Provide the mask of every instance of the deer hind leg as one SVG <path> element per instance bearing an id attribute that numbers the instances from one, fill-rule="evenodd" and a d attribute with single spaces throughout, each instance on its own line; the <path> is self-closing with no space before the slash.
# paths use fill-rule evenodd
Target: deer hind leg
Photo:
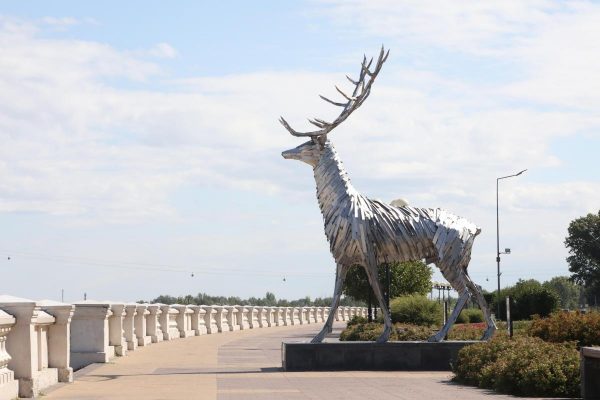
<path id="1" fill-rule="evenodd" d="M 495 323 L 491 316 L 491 314 L 486 301 L 485 300 L 479 286 L 474 283 L 466 273 L 465 276 L 465 283 L 469 289 L 473 294 L 479 306 L 482 311 L 487 327 L 481 339 L 482 340 L 486 340 L 490 339 L 493 335 L 497 328 Z"/>
<path id="2" fill-rule="evenodd" d="M 344 265 L 338 264 L 336 271 L 336 277 L 334 293 L 332 303 L 328 317 L 326 322 L 324 326 L 320 332 L 311 340 L 311 343 L 321 343 L 325 337 L 326 334 L 331 333 L 336 311 L 339 306 L 340 299 L 342 292 L 343 283 L 345 279 L 348 269 L 348 267 Z"/>
<path id="3" fill-rule="evenodd" d="M 444 325 L 437 333 L 429 338 L 427 342 L 441 342 L 446 336 L 458 317 L 470 297 L 470 293 L 468 291 L 464 290 L 461 294 L 453 311 Z"/>
<path id="4" fill-rule="evenodd" d="M 392 324 L 391 320 L 390 313 L 384 300 L 383 292 L 380 285 L 378 277 L 378 273 L 377 264 L 375 260 L 369 260 L 368 265 L 364 266 L 369 282 L 380 305 L 383 314 L 384 322 L 384 330 L 376 342 L 379 343 L 384 343 L 388 341 L 392 330 Z"/>

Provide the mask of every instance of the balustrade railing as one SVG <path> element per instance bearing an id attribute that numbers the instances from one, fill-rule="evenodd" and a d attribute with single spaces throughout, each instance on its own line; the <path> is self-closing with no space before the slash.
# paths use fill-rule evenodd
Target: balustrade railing
<path id="1" fill-rule="evenodd" d="M 220 306 L 216 305 L 146 304 L 88 300 L 72 304 L 68 304 L 47 300 L 37 301 L 2 295 L 0 299 L 0 400 L 37 396 L 43 388 L 58 382 L 72 382 L 74 371 L 92 363 L 105 363 L 116 356 L 125 356 L 129 352 L 151 344 L 180 338 L 252 329 L 322 323 L 328 318 L 329 307 Z M 366 315 L 366 309 L 359 307 L 339 307 L 335 320 L 348 320 L 355 315 Z"/>

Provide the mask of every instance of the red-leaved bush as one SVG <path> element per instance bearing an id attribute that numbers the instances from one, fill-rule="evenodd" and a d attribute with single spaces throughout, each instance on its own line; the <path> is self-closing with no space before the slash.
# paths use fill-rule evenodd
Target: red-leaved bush
<path id="1" fill-rule="evenodd" d="M 600 345 L 600 313 L 596 312 L 585 313 L 575 312 L 556 312 L 545 318 L 534 317 L 531 325 L 528 330 L 528 334 L 532 336 L 538 337 L 546 341 L 560 343 L 560 342 L 575 341 L 579 347 L 586 346 Z"/>

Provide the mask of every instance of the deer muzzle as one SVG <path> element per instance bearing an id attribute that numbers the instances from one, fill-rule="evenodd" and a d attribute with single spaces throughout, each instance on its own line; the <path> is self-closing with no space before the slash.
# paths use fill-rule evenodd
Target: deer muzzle
<path id="1" fill-rule="evenodd" d="M 288 159 L 296 159 L 296 160 L 300 158 L 300 152 L 298 148 L 294 148 L 294 149 L 287 150 L 283 152 L 282 153 L 283 158 Z"/>

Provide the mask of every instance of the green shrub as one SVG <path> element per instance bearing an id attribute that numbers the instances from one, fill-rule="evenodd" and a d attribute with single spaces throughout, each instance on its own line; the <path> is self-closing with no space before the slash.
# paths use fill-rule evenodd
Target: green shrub
<path id="1" fill-rule="evenodd" d="M 528 330 L 529 335 L 537 337 L 550 342 L 561 342 L 572 341 L 577 342 L 577 346 L 589 346 L 600 345 L 600 313 L 596 312 L 592 312 L 584 314 L 577 312 L 556 312 L 545 318 L 535 317 Z"/>
<path id="2" fill-rule="evenodd" d="M 346 329 L 341 332 L 340 337 L 340 341 L 375 341 L 383 333 L 383 324 L 374 322 L 372 323 L 362 323 L 353 325 L 349 325 Z M 395 323 L 390 336 L 390 341 L 412 341 L 425 340 L 435 333 L 432 329 L 427 327 L 407 324 Z"/>
<path id="3" fill-rule="evenodd" d="M 467 308 L 462 310 L 458 317 L 456 321 L 457 324 L 476 323 L 480 323 L 484 321 L 483 314 L 481 310 L 477 308 Z"/>
<path id="4" fill-rule="evenodd" d="M 479 323 L 484 322 L 483 312 L 480 309 L 476 308 L 470 308 L 464 310 L 468 316 L 470 324 L 471 323 Z"/>
<path id="5" fill-rule="evenodd" d="M 340 341 L 374 341 L 382 334 L 383 330 L 383 325 L 375 322 L 369 323 L 364 323 L 349 325 L 341 332 L 340 337 Z"/>
<path id="6" fill-rule="evenodd" d="M 442 322 L 442 309 L 441 304 L 424 296 L 420 295 L 410 295 L 396 298 L 392 300 L 390 304 L 392 321 L 397 322 L 425 326 L 440 325 Z"/>
<path id="7" fill-rule="evenodd" d="M 554 397 L 579 397 L 579 355 L 573 343 L 548 343 L 538 338 L 527 337 L 523 336 L 510 339 L 503 337 L 496 337 L 488 342 L 484 342 L 465 347 L 459 353 L 456 363 L 453 367 L 456 381 L 514 395 L 527 396 Z"/>
<path id="8" fill-rule="evenodd" d="M 469 322 L 469 317 L 466 312 L 466 310 L 462 310 L 455 322 L 455 324 L 468 324 Z"/>
<path id="9" fill-rule="evenodd" d="M 347 327 L 349 327 L 355 325 L 367 323 L 368 321 L 366 317 L 355 315 L 347 322 Z"/>

